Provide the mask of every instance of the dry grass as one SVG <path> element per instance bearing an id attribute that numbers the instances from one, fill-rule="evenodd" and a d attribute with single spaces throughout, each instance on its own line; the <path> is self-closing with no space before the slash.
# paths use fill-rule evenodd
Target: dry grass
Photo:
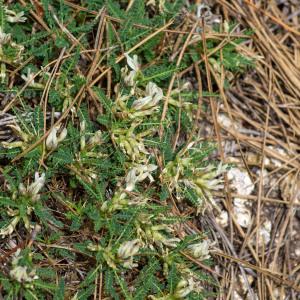
<path id="1" fill-rule="evenodd" d="M 223 252 L 216 253 L 222 267 L 222 279 L 223 299 L 230 299 L 238 285 L 236 278 L 238 274 L 245 272 L 254 276 L 253 293 L 257 293 L 258 299 L 298 299 L 300 291 L 299 255 L 295 253 L 299 246 L 299 216 L 295 215 L 299 207 L 299 167 L 300 101 L 300 70 L 299 15 L 300 5 L 295 1 L 254 1 L 228 1 L 218 0 L 219 9 L 226 17 L 240 20 L 244 27 L 254 29 L 253 40 L 243 45 L 240 50 L 256 59 L 255 69 L 236 80 L 229 90 L 222 90 L 223 83 L 221 78 L 217 79 L 221 91 L 222 101 L 217 110 L 224 113 L 244 131 L 233 128 L 222 128 L 215 126 L 216 137 L 219 142 L 219 153 L 225 162 L 232 161 L 233 156 L 249 173 L 256 186 L 256 192 L 247 199 L 252 202 L 252 215 L 251 226 L 246 229 L 240 227 L 232 212 L 232 198 L 240 196 L 230 193 L 228 186 L 223 202 L 230 216 L 230 226 L 226 232 L 216 226 L 222 241 Z M 272 222 L 271 240 L 269 244 L 262 247 L 253 241 L 253 237 L 258 235 L 259 230 L 266 217 Z M 234 144 L 235 150 L 229 151 L 225 149 L 224 144 Z M 274 158 L 280 162 L 275 166 L 269 163 L 267 159 Z M 270 185 L 266 182 L 271 178 L 276 178 Z M 267 178 L 263 176 L 264 172 L 268 174 Z M 260 170 L 260 175 L 253 170 Z M 211 220 L 212 225 L 217 225 Z"/>

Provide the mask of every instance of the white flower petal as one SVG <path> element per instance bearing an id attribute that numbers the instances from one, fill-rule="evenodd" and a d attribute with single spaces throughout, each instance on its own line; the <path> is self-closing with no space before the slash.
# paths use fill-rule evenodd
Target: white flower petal
<path id="1" fill-rule="evenodd" d="M 35 181 L 28 187 L 27 191 L 33 195 L 31 196 L 34 196 L 38 194 L 39 192 L 43 187 L 45 183 L 45 173 L 42 173 L 40 177 L 38 172 L 36 172 L 35 175 Z"/>
<path id="2" fill-rule="evenodd" d="M 133 108 L 137 110 L 139 110 L 143 108 L 144 107 L 148 106 L 152 101 L 152 97 L 150 96 L 145 96 L 147 97 L 140 98 L 134 101 L 132 105 L 132 109 Z"/>
<path id="3" fill-rule="evenodd" d="M 139 66 L 138 59 L 137 55 L 134 55 L 132 59 L 126 52 L 125 54 L 125 58 L 126 56 L 128 66 L 133 70 L 137 72 L 139 71 Z"/>
<path id="4" fill-rule="evenodd" d="M 128 241 L 127 241 L 121 244 L 118 250 L 118 257 L 122 259 L 126 259 L 135 255 L 139 252 L 140 246 L 141 244 L 139 239 L 134 239 L 136 240 Z"/>
<path id="5" fill-rule="evenodd" d="M 57 133 L 58 129 L 55 127 L 53 127 L 48 136 L 46 140 L 46 146 L 47 150 L 53 150 L 57 148 L 58 142 L 57 137 Z"/>
<path id="6" fill-rule="evenodd" d="M 67 135 L 67 130 L 68 129 L 64 128 L 58 137 L 57 140 L 59 142 L 63 141 L 65 139 Z"/>

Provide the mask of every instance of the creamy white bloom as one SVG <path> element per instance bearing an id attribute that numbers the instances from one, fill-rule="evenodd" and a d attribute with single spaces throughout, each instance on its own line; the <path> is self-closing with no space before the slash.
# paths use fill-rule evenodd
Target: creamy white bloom
<path id="1" fill-rule="evenodd" d="M 42 173 L 40 177 L 38 172 L 35 172 L 35 181 L 27 188 L 27 192 L 31 194 L 32 196 L 36 196 L 44 186 L 45 182 L 45 173 Z"/>
<path id="2" fill-rule="evenodd" d="M 126 66 L 123 70 L 124 82 L 129 86 L 134 86 L 134 84 L 135 78 L 138 73 L 140 70 L 140 66 L 138 62 L 138 58 L 137 55 L 134 55 L 132 59 L 126 52 L 125 54 L 125 58 L 126 56 L 128 66 L 133 70 L 128 73 L 127 67 Z"/>
<path id="3" fill-rule="evenodd" d="M 6 236 L 12 234 L 14 230 L 20 219 L 20 216 L 16 216 L 11 222 L 10 224 L 0 230 L 0 235 L 3 239 Z"/>
<path id="4" fill-rule="evenodd" d="M 10 41 L 11 36 L 10 34 L 6 34 L 5 31 L 4 33 L 2 27 L 0 27 L 0 46 L 5 44 Z"/>
<path id="5" fill-rule="evenodd" d="M 142 244 L 140 240 L 138 239 L 134 239 L 136 240 L 128 241 L 127 241 L 121 244 L 118 250 L 118 254 L 117 255 L 120 260 L 124 268 L 131 269 L 138 266 L 138 264 L 134 263 L 133 260 L 133 256 L 137 254 L 139 251 L 141 244 Z"/>
<path id="6" fill-rule="evenodd" d="M 189 252 L 193 255 L 192 256 L 198 259 L 203 260 L 210 258 L 209 251 L 210 246 L 211 248 L 212 243 L 208 240 L 203 240 L 202 242 L 195 244 L 189 245 L 188 248 Z"/>
<path id="7" fill-rule="evenodd" d="M 1 63 L 1 67 L 0 76 L 1 83 L 4 83 L 5 81 L 6 75 L 7 77 L 6 72 L 6 67 L 5 63 Z"/>
<path id="8" fill-rule="evenodd" d="M 136 240 L 127 241 L 121 244 L 118 250 L 118 257 L 124 260 L 125 260 L 137 254 L 139 251 L 141 244 L 140 240 L 138 239 L 134 239 Z"/>
<path id="9" fill-rule="evenodd" d="M 140 68 L 140 66 L 138 62 L 138 56 L 136 55 L 135 54 L 132 58 L 126 53 L 124 54 L 127 60 L 127 63 L 130 68 L 135 71 L 138 72 Z"/>
<path id="10" fill-rule="evenodd" d="M 166 239 L 162 239 L 161 242 L 166 246 L 173 248 L 177 247 L 177 245 L 181 240 L 178 238 L 168 238 L 170 239 L 164 238 Z"/>
<path id="11" fill-rule="evenodd" d="M 96 131 L 91 137 L 90 137 L 88 141 L 88 145 L 89 147 L 93 147 L 97 145 L 99 145 L 103 142 L 102 135 L 102 134 L 101 130 Z"/>
<path id="12" fill-rule="evenodd" d="M 38 84 L 36 84 L 34 79 L 35 75 L 36 74 L 32 73 L 30 68 L 28 68 L 27 73 L 27 75 L 23 74 L 22 73 L 21 77 L 26 83 L 30 87 L 36 87 L 40 85 Z"/>
<path id="13" fill-rule="evenodd" d="M 55 127 L 53 127 L 50 132 L 46 140 L 46 146 L 47 150 L 55 150 L 53 149 L 57 148 L 58 143 L 57 140 L 57 133 L 58 129 Z"/>
<path id="14" fill-rule="evenodd" d="M 11 278 L 21 283 L 30 282 L 31 282 L 38 278 L 34 269 L 29 272 L 28 267 L 26 266 L 21 266 L 20 267 L 19 262 L 22 257 L 21 255 L 20 257 L 20 249 L 18 249 L 13 257 L 12 262 L 12 269 L 9 274 L 10 274 Z"/>
<path id="15" fill-rule="evenodd" d="M 187 280 L 185 279 L 183 279 L 177 284 L 174 295 L 175 299 L 182 299 L 189 295 L 193 290 L 193 284 Z"/>
<path id="16" fill-rule="evenodd" d="M 161 14 L 165 12 L 166 10 L 165 4 L 165 0 L 158 0 L 158 5 L 159 11 Z M 156 0 L 148 0 L 146 3 L 147 6 L 156 6 Z"/>
<path id="17" fill-rule="evenodd" d="M 84 120 L 80 122 L 80 135 L 81 133 L 80 142 L 80 149 L 83 150 L 85 149 L 86 143 L 85 137 L 86 125 L 86 121 Z"/>
<path id="18" fill-rule="evenodd" d="M 146 4 L 146 6 L 152 5 L 155 6 L 156 2 L 155 4 L 155 0 L 149 0 Z"/>
<path id="19" fill-rule="evenodd" d="M 163 93 L 162 89 L 158 87 L 155 83 L 151 82 L 149 82 L 146 87 L 146 96 L 138 99 L 133 102 L 132 107 L 133 108 L 136 110 L 141 110 L 141 109 L 145 110 L 146 109 L 150 109 L 156 106 L 163 97 Z"/>
<path id="20" fill-rule="evenodd" d="M 52 128 L 46 140 L 46 146 L 47 150 L 55 150 L 57 147 L 59 142 L 60 142 L 65 139 L 65 138 L 67 135 L 67 130 L 65 127 L 57 137 L 58 130 L 60 129 L 60 125 Z"/>
<path id="21" fill-rule="evenodd" d="M 146 87 L 146 94 L 152 97 L 155 104 L 157 104 L 163 97 L 163 93 L 162 89 L 158 87 L 155 83 L 151 82 L 149 82 Z"/>
<path id="22" fill-rule="evenodd" d="M 128 68 L 126 65 L 125 67 L 121 69 L 121 72 L 122 76 L 124 79 L 125 84 L 130 87 L 133 87 L 135 82 L 134 80 L 136 75 L 136 72 L 132 70 L 133 71 L 128 72 Z M 130 94 L 134 93 L 134 88 L 131 93 L 130 91 Z"/>
<path id="23" fill-rule="evenodd" d="M 14 124 L 10 124 L 12 125 L 7 125 L 8 127 L 12 129 L 15 134 L 21 138 L 24 142 L 28 142 L 29 141 L 31 137 L 30 134 L 28 134 L 22 130 L 19 126 L 20 125 Z"/>
<path id="24" fill-rule="evenodd" d="M 132 105 L 132 108 L 136 109 L 134 110 L 139 110 L 143 108 L 145 108 L 149 106 L 149 103 L 150 105 L 152 101 L 152 97 L 150 96 L 147 96 L 140 98 L 134 101 Z"/>
<path id="25" fill-rule="evenodd" d="M 133 268 L 138 267 L 138 264 L 133 262 L 133 258 L 131 256 L 131 258 L 123 262 L 122 266 L 123 264 L 123 268 L 124 267 L 128 269 L 132 269 Z"/>
<path id="26" fill-rule="evenodd" d="M 6 20 L 11 23 L 17 23 L 21 22 L 22 23 L 26 21 L 27 19 L 28 18 L 24 17 L 24 12 L 22 11 L 18 13 L 15 12 L 11 10 L 5 9 L 6 15 Z"/>
<path id="27" fill-rule="evenodd" d="M 22 282 L 29 282 L 33 280 L 28 276 L 27 271 L 27 267 L 21 266 L 17 266 L 10 271 L 10 276 L 14 279 L 21 283 Z"/>
<path id="28" fill-rule="evenodd" d="M 153 182 L 154 180 L 151 174 L 151 172 L 152 172 L 157 169 L 157 166 L 152 164 L 146 165 L 139 164 L 132 168 L 128 173 L 126 177 L 126 190 L 128 191 L 132 191 L 134 188 L 136 183 L 144 180 L 148 177 L 150 180 L 150 182 Z"/>
<path id="29" fill-rule="evenodd" d="M 163 231 L 171 233 L 173 233 L 174 229 L 169 225 L 163 224 L 159 224 L 161 225 L 152 225 L 146 233 L 147 239 L 148 239 L 154 242 L 159 245 L 164 245 L 168 247 L 174 248 L 178 246 L 176 245 L 181 241 L 180 239 L 175 237 L 171 238 L 166 237 L 166 236 L 163 232 Z"/>

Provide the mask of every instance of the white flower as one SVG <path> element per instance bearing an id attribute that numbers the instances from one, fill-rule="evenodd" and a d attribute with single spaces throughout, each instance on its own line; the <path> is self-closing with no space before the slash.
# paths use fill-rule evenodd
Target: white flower
<path id="1" fill-rule="evenodd" d="M 6 15 L 6 20 L 11 23 L 25 22 L 27 18 L 25 17 L 24 16 L 24 12 L 22 11 L 18 13 L 15 12 L 11 10 L 5 9 Z"/>
<path id="2" fill-rule="evenodd" d="M 0 46 L 5 44 L 10 40 L 11 36 L 10 34 L 7 34 L 3 32 L 2 27 L 0 27 Z"/>
<path id="3" fill-rule="evenodd" d="M 165 4 L 165 0 L 158 0 L 158 3 L 159 11 L 161 14 L 165 12 L 166 10 Z M 149 0 L 146 4 L 147 6 L 151 5 L 152 6 L 156 6 L 156 1 L 154 0 Z"/>
<path id="4" fill-rule="evenodd" d="M 146 6 L 152 5 L 155 6 L 156 2 L 155 4 L 155 0 L 149 0 L 146 4 Z"/>
<path id="5" fill-rule="evenodd" d="M 148 239 L 152 240 L 152 241 L 161 246 L 162 244 L 168 247 L 174 248 L 177 247 L 177 242 L 178 244 L 181 240 L 180 239 L 175 237 L 173 238 L 169 238 L 164 235 L 161 231 L 165 231 L 171 233 L 174 231 L 173 228 L 168 225 L 162 224 L 160 225 L 154 225 L 150 227 L 146 234 L 147 236 L 148 234 Z"/>
<path id="6" fill-rule="evenodd" d="M 65 139 L 65 138 L 67 134 L 67 130 L 65 127 L 57 137 L 57 133 L 60 128 L 60 125 L 52 128 L 46 140 L 46 146 L 47 150 L 55 150 L 57 147 L 59 142 L 60 142 Z"/>
<path id="7" fill-rule="evenodd" d="M 146 96 L 138 99 L 133 102 L 132 106 L 135 110 L 139 110 L 143 109 L 143 110 L 152 108 L 156 106 L 163 97 L 163 93 L 162 89 L 158 87 L 155 83 L 151 82 L 149 82 L 146 87 Z"/>
<path id="8" fill-rule="evenodd" d="M 27 75 L 23 74 L 22 73 L 21 78 L 25 81 L 26 85 L 28 85 L 30 87 L 39 89 L 44 88 L 44 85 L 41 83 L 35 82 L 34 78 L 37 76 L 33 73 L 32 73 L 30 68 L 28 68 L 27 71 Z"/>
<path id="9" fill-rule="evenodd" d="M 95 245 L 91 243 L 87 245 L 87 249 L 93 252 L 99 251 L 103 249 L 100 245 Z"/>
<path id="10" fill-rule="evenodd" d="M 5 82 L 6 74 L 6 67 L 5 63 L 1 63 L 1 67 L 0 76 L 1 83 L 4 83 Z"/>
<path id="11" fill-rule="evenodd" d="M 31 194 L 33 196 L 37 196 L 40 190 L 44 187 L 45 181 L 45 173 L 42 173 L 40 177 L 38 172 L 35 172 L 35 181 L 27 188 L 27 192 Z"/>
<path id="12" fill-rule="evenodd" d="M 126 56 L 128 66 L 133 70 L 131 71 L 130 71 L 128 75 L 126 75 L 128 71 L 127 67 L 126 66 L 123 70 L 124 74 L 124 79 L 125 83 L 129 86 L 134 86 L 134 83 L 136 75 L 138 74 L 140 70 L 140 66 L 138 62 L 138 58 L 137 55 L 134 55 L 132 59 L 126 52 L 125 54 L 125 58 Z"/>
<path id="13" fill-rule="evenodd" d="M 126 177 L 126 190 L 128 191 L 132 191 L 134 188 L 136 183 L 144 180 L 148 177 L 150 179 L 150 183 L 151 182 L 155 181 L 150 173 L 157 169 L 157 166 L 152 164 L 146 165 L 138 164 L 137 166 L 132 168 L 128 173 Z"/>
<path id="14" fill-rule="evenodd" d="M 93 147 L 97 145 L 99 145 L 103 142 L 102 135 L 102 134 L 101 130 L 96 131 L 91 137 L 90 137 L 88 141 L 88 145 L 89 147 Z"/>
<path id="15" fill-rule="evenodd" d="M 139 266 L 138 265 L 138 264 L 133 262 L 133 258 L 132 257 L 127 260 L 123 262 L 123 267 L 128 268 L 126 269 L 131 269 Z"/>
<path id="16" fill-rule="evenodd" d="M 133 260 L 133 256 L 137 254 L 139 251 L 141 245 L 141 241 L 138 239 L 134 239 L 136 240 L 129 241 L 122 243 L 118 250 L 118 258 L 122 260 L 122 265 L 126 268 L 131 269 L 138 266 L 138 264 L 134 263 Z"/>
<path id="17" fill-rule="evenodd" d="M 25 142 L 31 141 L 30 140 L 31 136 L 23 131 L 22 130 L 19 126 L 20 125 L 14 124 L 16 125 L 12 124 L 10 125 L 6 125 L 10 128 L 11 128 L 14 133 L 18 136 Z"/>
<path id="18" fill-rule="evenodd" d="M 145 108 L 150 105 L 152 101 L 152 97 L 150 96 L 146 96 L 142 98 L 140 98 L 138 99 L 133 102 L 132 107 L 133 108 L 136 110 L 141 110 L 139 109 Z"/>
<path id="19" fill-rule="evenodd" d="M 177 242 L 178 244 L 181 240 L 178 238 L 172 238 L 166 239 L 167 238 L 161 240 L 161 242 L 166 246 L 173 248 L 177 247 Z"/>
<path id="20" fill-rule="evenodd" d="M 189 245 L 188 248 L 189 252 L 191 253 L 193 257 L 198 259 L 203 260 L 210 258 L 209 251 L 209 249 L 212 244 L 209 240 L 205 240 L 201 242 L 196 244 Z"/>
<path id="21" fill-rule="evenodd" d="M 18 223 L 20 219 L 20 216 L 16 216 L 11 222 L 10 224 L 0 230 L 0 234 L 2 237 L 3 239 L 6 236 L 11 234 L 14 230 Z"/>
<path id="22" fill-rule="evenodd" d="M 126 85 L 132 87 L 134 86 L 136 73 L 135 71 L 130 71 L 128 74 L 128 70 L 127 65 L 125 68 L 121 70 L 124 77 L 124 81 Z"/>
<path id="23" fill-rule="evenodd" d="M 183 279 L 177 284 L 174 295 L 175 299 L 182 299 L 186 297 L 188 295 L 193 291 L 193 282 L 190 281 L 185 279 Z"/>
<path id="24" fill-rule="evenodd" d="M 20 249 L 18 249 L 15 254 L 12 260 L 12 269 L 10 272 L 10 276 L 17 281 L 21 283 L 28 282 L 26 283 L 31 282 L 38 278 L 38 276 L 36 274 L 34 269 L 29 272 L 28 271 L 28 267 L 26 266 L 22 266 L 18 265 L 20 260 L 23 257 L 21 256 L 20 255 Z"/>
<path id="25" fill-rule="evenodd" d="M 140 68 L 140 66 L 138 62 L 138 58 L 137 55 L 134 55 L 132 59 L 126 52 L 125 54 L 124 54 L 127 60 L 127 63 L 128 65 L 133 71 L 138 72 Z"/>
<path id="26" fill-rule="evenodd" d="M 118 257 L 121 259 L 125 260 L 137 254 L 139 251 L 141 244 L 140 240 L 138 239 L 134 239 L 136 240 L 127 241 L 121 244 L 118 250 Z"/>
<path id="27" fill-rule="evenodd" d="M 146 94 L 150 95 L 153 99 L 155 103 L 157 103 L 163 98 L 163 94 L 162 89 L 158 87 L 155 83 L 151 82 L 149 82 L 146 87 Z"/>
<path id="28" fill-rule="evenodd" d="M 10 276 L 16 280 L 21 283 L 22 282 L 30 281 L 30 277 L 28 277 L 27 271 L 27 267 L 21 266 L 17 266 L 12 270 L 10 272 Z"/>
<path id="29" fill-rule="evenodd" d="M 136 124 L 132 124 L 131 128 L 127 129 L 129 130 L 123 129 L 117 129 L 113 131 L 113 139 L 118 143 L 121 148 L 123 152 L 130 156 L 133 161 L 144 161 L 145 157 L 145 154 L 149 154 L 143 142 L 143 137 L 147 135 L 150 130 L 138 134 L 138 135 L 134 134 L 134 129 L 135 129 L 137 125 Z"/>
<path id="30" fill-rule="evenodd" d="M 198 294 L 203 291 L 203 288 L 202 283 L 198 277 L 194 272 L 187 268 L 185 268 L 181 270 L 182 278 L 177 285 L 175 289 L 174 295 L 176 299 L 182 299 L 188 295 L 189 293 L 193 291 L 193 292 Z"/>
<path id="31" fill-rule="evenodd" d="M 35 87 L 35 83 L 34 78 L 35 74 L 31 72 L 31 69 L 29 68 L 28 67 L 27 74 L 28 75 L 22 74 L 21 77 L 26 83 L 26 85 L 27 83 L 29 87 Z"/>
<path id="32" fill-rule="evenodd" d="M 80 132 L 81 136 L 80 141 L 80 149 L 83 150 L 85 149 L 86 143 L 85 137 L 86 125 L 86 121 L 84 120 L 80 122 Z"/>

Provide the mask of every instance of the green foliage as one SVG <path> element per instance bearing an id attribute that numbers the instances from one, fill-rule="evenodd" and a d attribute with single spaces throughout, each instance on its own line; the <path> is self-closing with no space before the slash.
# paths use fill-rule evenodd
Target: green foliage
<path id="1" fill-rule="evenodd" d="M 4 40 L 0 41 L 0 96 L 11 118 L 11 123 L 1 125 L 10 137 L 0 141 L 1 190 L 0 195 L 0 237 L 4 253 L 10 253 L 13 242 L 24 250 L 13 250 L 0 269 L 0 289 L 4 299 L 89 299 L 101 290 L 103 298 L 136 300 L 151 299 L 177 300 L 183 286 L 186 299 L 203 299 L 207 292 L 198 288 L 205 283 L 215 287 L 215 283 L 184 254 L 192 255 L 190 246 L 205 236 L 190 235 L 190 230 L 179 229 L 188 219 L 173 213 L 173 204 L 179 202 L 203 213 L 213 202 L 211 189 L 221 182 L 219 164 L 208 159 L 215 146 L 191 135 L 198 103 L 198 93 L 186 85 L 190 77 L 176 78 L 169 97 L 169 103 L 165 119 L 161 118 L 171 78 L 203 58 L 203 41 L 189 44 L 183 56 L 181 64 L 177 64 L 178 53 L 174 56 L 172 47 L 178 38 L 177 30 L 182 22 L 183 1 L 133 1 L 95 0 L 78 2 L 42 0 L 26 5 L 0 3 L 0 25 Z M 220 51 L 215 51 L 208 61 L 214 68 L 223 65 L 228 72 L 239 72 L 253 63 L 237 51 L 237 47 L 243 40 L 237 39 L 222 47 L 222 62 Z M 167 32 L 161 31 L 146 42 L 141 42 L 171 20 L 174 22 Z M 208 53 L 212 53 L 221 43 L 220 39 L 209 39 L 207 43 Z M 218 97 L 218 90 L 209 93 L 204 90 L 203 97 Z M 12 22 L 7 9 L 15 16 L 20 13 L 17 21 Z M 200 67 L 204 79 L 205 68 L 202 60 Z M 182 49 L 186 36 L 184 35 L 178 49 Z M 105 8 L 106 17 L 102 19 L 101 9 Z"/>

